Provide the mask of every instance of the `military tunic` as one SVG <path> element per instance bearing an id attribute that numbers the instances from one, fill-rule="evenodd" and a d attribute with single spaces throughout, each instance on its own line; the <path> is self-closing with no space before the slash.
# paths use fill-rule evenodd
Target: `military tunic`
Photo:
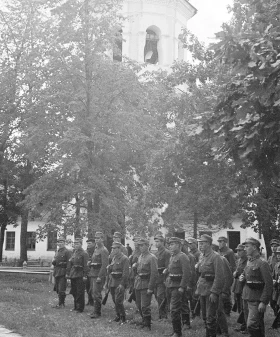
<path id="1" fill-rule="evenodd" d="M 206 322 L 206 326 L 207 332 L 210 336 L 215 336 L 216 332 L 217 324 L 217 320 L 216 320 L 219 301 L 215 302 L 211 302 L 209 299 L 210 294 L 212 293 L 218 296 L 222 293 L 224 286 L 225 281 L 224 270 L 224 264 L 220 255 L 212 250 L 211 250 L 206 254 L 204 254 L 199 264 L 198 271 L 199 269 L 200 276 L 198 281 L 196 293 L 200 295 L 200 299 L 202 314 L 203 317 Z"/>
<path id="2" fill-rule="evenodd" d="M 182 328 L 181 327 L 181 319 L 183 300 L 188 289 L 191 285 L 191 270 L 190 261 L 186 254 L 182 252 L 178 252 L 178 253 L 171 256 L 168 268 L 168 274 L 166 282 L 168 300 L 170 304 L 170 309 L 172 322 L 174 333 L 181 335 Z M 179 291 L 179 288 L 182 288 L 183 292 Z"/>
<path id="3" fill-rule="evenodd" d="M 89 305 L 93 305 L 94 302 L 92 296 L 90 284 L 90 278 L 88 274 L 86 284 L 86 291 L 88 295 L 88 303 Z M 94 252 L 95 248 L 96 247 L 90 247 L 92 248 L 87 248 L 87 250 L 86 250 L 89 256 L 89 260 L 90 260 Z"/>
<path id="4" fill-rule="evenodd" d="M 84 310 L 85 302 L 85 288 L 83 280 L 83 277 L 86 277 L 88 272 L 88 268 L 87 264 L 88 260 L 88 253 L 81 248 L 75 250 L 71 258 L 70 257 L 70 262 L 71 268 L 69 276 L 71 280 L 71 292 L 74 298 L 74 310 L 81 312 Z"/>
<path id="5" fill-rule="evenodd" d="M 67 249 L 68 248 L 62 247 L 64 248 L 59 248 L 55 255 L 54 259 L 52 263 L 54 267 L 53 275 L 55 279 L 55 289 L 58 295 L 59 299 L 59 305 L 63 304 L 64 305 L 66 294 L 67 283 L 66 274 L 70 274 L 69 273 L 71 267 L 69 259 L 70 260 L 72 253 L 72 252 Z"/>
<path id="6" fill-rule="evenodd" d="M 115 310 L 118 317 L 125 317 L 125 311 L 123 303 L 124 303 L 125 290 L 128 284 L 129 272 L 129 260 L 127 256 L 122 253 L 118 255 L 114 256 L 113 260 L 108 269 L 110 276 L 110 290 L 112 297 L 113 301 L 115 304 Z"/>
<path id="7" fill-rule="evenodd" d="M 101 293 L 105 283 L 107 272 L 107 268 L 109 261 L 109 253 L 106 247 L 102 244 L 97 246 L 96 246 L 95 250 L 92 256 L 89 264 L 90 268 L 89 274 L 91 285 L 91 290 L 92 296 L 94 303 L 94 314 L 100 317 L 101 313 L 101 309 L 102 295 Z"/>
<path id="8" fill-rule="evenodd" d="M 136 304 L 141 315 L 145 320 L 145 317 L 150 318 L 151 316 L 151 303 L 152 293 L 155 287 L 158 274 L 158 269 L 157 260 L 155 256 L 149 252 L 140 255 L 137 264 L 137 274 L 135 278 L 134 286 L 136 298 Z M 147 293 L 148 289 L 152 291 L 151 293 Z"/>
<path id="9" fill-rule="evenodd" d="M 155 292 L 155 296 L 158 303 L 159 311 L 159 318 L 167 318 L 167 306 L 165 305 L 160 305 L 165 301 L 166 297 L 166 294 L 165 277 L 163 273 L 164 270 L 168 268 L 170 258 L 171 254 L 169 250 L 164 247 L 160 247 L 156 253 L 155 254 L 157 258 L 158 266 L 158 277 L 156 283 Z"/>
<path id="10" fill-rule="evenodd" d="M 236 268 L 236 263 L 235 256 L 233 250 L 227 247 L 222 247 L 224 248 L 219 249 L 219 253 L 220 255 L 225 257 L 228 261 L 230 265 L 232 271 L 233 273 Z"/>
<path id="11" fill-rule="evenodd" d="M 261 302 L 267 305 L 269 302 L 272 294 L 273 286 L 273 282 L 270 270 L 269 264 L 265 260 L 261 259 L 258 253 L 254 258 L 248 258 L 248 261 L 243 273 L 245 282 L 243 290 L 242 295 L 244 306 L 244 311 L 245 317 L 247 324 L 247 328 L 250 335 L 254 337 L 259 337 L 264 336 L 264 314 L 258 311 L 258 307 Z"/>

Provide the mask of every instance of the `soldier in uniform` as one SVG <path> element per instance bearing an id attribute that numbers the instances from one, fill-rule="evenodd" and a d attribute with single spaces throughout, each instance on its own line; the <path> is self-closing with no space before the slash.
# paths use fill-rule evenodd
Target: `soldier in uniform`
<path id="1" fill-rule="evenodd" d="M 272 299 L 275 303 L 275 307 L 274 312 L 276 317 L 278 313 L 280 308 L 280 245 L 277 249 L 275 253 L 276 254 L 277 262 L 274 267 L 273 274 L 273 290 Z M 276 318 L 277 328 L 280 326 L 280 319 L 278 318 Z"/>
<path id="2" fill-rule="evenodd" d="M 170 305 L 171 318 L 172 322 L 173 332 L 170 336 L 177 337 L 182 336 L 182 324 L 181 319 L 182 309 L 182 305 L 184 298 L 184 294 L 190 286 L 191 280 L 191 271 L 189 258 L 181 251 L 182 245 L 181 239 L 176 237 L 171 237 L 169 240 L 169 246 L 171 254 L 170 261 L 168 267 L 164 272 L 167 276 L 166 282 L 168 302 Z"/>
<path id="3" fill-rule="evenodd" d="M 268 263 L 270 267 L 271 273 L 272 275 L 275 266 L 277 262 L 277 258 L 276 253 L 277 247 L 280 246 L 280 241 L 276 239 L 272 239 L 270 242 L 270 243 L 272 254 L 268 259 Z M 277 307 L 276 301 L 272 298 L 271 297 L 270 304 L 270 305 L 273 310 L 275 315 L 277 314 L 277 310 L 276 305 Z"/>
<path id="4" fill-rule="evenodd" d="M 114 321 L 117 322 L 125 323 L 126 319 L 125 315 L 124 302 L 125 290 L 128 284 L 129 270 L 129 260 L 127 256 L 122 253 L 121 243 L 114 242 L 112 245 L 112 252 L 111 254 L 113 257 L 112 263 L 108 266 L 108 271 L 110 274 L 110 290 L 115 307 L 116 315 Z"/>
<path id="5" fill-rule="evenodd" d="M 88 268 L 87 264 L 88 262 L 88 255 L 86 251 L 82 247 L 82 237 L 76 237 L 74 241 L 74 252 L 70 260 L 71 269 L 69 275 L 70 280 L 71 278 L 71 293 L 74 298 L 74 306 L 73 310 L 79 313 L 83 312 L 85 304 L 85 289 L 83 280 L 87 278 Z"/>
<path id="6" fill-rule="evenodd" d="M 165 248 L 164 242 L 165 240 L 162 234 L 157 234 L 154 238 L 157 250 L 156 254 L 155 254 L 158 260 L 158 273 L 159 275 L 157 279 L 155 291 L 155 296 L 158 303 L 159 311 L 159 319 L 167 319 L 167 305 L 163 305 L 166 301 L 166 294 L 165 277 L 163 273 L 164 270 L 168 267 L 171 254 L 169 250 Z"/>
<path id="7" fill-rule="evenodd" d="M 66 274 L 69 274 L 70 268 L 70 263 L 69 261 L 71 257 L 72 253 L 65 246 L 65 239 L 64 237 L 60 237 L 57 241 L 58 249 L 56 253 L 52 262 L 52 263 L 54 267 L 53 277 L 55 278 L 55 286 L 54 288 L 58 295 L 58 299 L 59 301 L 55 308 L 59 309 L 64 307 L 65 305 L 66 292 L 67 284 Z"/>
<path id="8" fill-rule="evenodd" d="M 89 262 L 90 271 L 89 272 L 91 292 L 94 304 L 93 302 L 94 309 L 90 316 L 92 319 L 99 318 L 101 315 L 102 291 L 106 280 L 107 268 L 109 261 L 109 253 L 107 249 L 104 245 L 104 236 L 102 232 L 96 232 L 95 237 L 95 244 L 96 242 L 95 250 Z"/>
<path id="9" fill-rule="evenodd" d="M 201 253 L 198 249 L 197 244 L 197 240 L 194 238 L 188 238 L 187 241 L 189 246 L 190 252 L 195 258 L 196 263 L 198 263 L 199 262 L 201 257 Z"/>
<path id="10" fill-rule="evenodd" d="M 266 307 L 272 295 L 273 283 L 269 265 L 266 261 L 260 258 L 260 243 L 257 239 L 249 238 L 245 242 L 245 249 L 248 259 L 247 265 L 239 279 L 240 281 L 245 283 L 242 294 L 244 309 L 244 313 L 248 332 L 251 337 L 265 337 L 264 318 L 264 312 L 266 311 Z"/>
<path id="11" fill-rule="evenodd" d="M 89 256 L 89 258 L 90 260 L 94 252 L 95 248 L 95 239 L 93 237 L 89 237 L 87 241 L 86 240 L 87 246 L 87 250 L 86 250 Z M 93 306 L 93 300 L 91 291 L 90 286 L 90 278 L 91 277 L 87 276 L 86 286 L 86 290 L 88 297 L 88 301 L 87 305 L 89 305 Z"/>
<path id="12" fill-rule="evenodd" d="M 222 293 L 225 281 L 224 271 L 224 267 L 223 262 L 220 255 L 216 252 L 212 250 L 212 237 L 205 234 L 200 237 L 199 241 L 199 248 L 203 255 L 198 267 L 199 274 L 200 274 L 197 286 L 196 292 L 200 297 L 201 308 L 202 312 L 202 316 L 205 322 L 206 330 L 206 337 L 216 337 L 217 323 L 217 314 L 219 303 L 219 297 Z"/>
<path id="13" fill-rule="evenodd" d="M 122 234 L 119 232 L 115 232 L 113 235 L 113 242 L 120 243 L 121 245 L 121 250 L 124 255 L 128 256 L 128 252 L 126 247 L 121 243 Z"/>
<path id="14" fill-rule="evenodd" d="M 129 295 L 128 301 L 131 303 L 133 299 L 135 301 L 136 299 L 134 285 L 135 279 L 137 272 L 137 265 L 138 259 L 141 254 L 138 244 L 139 243 L 137 243 L 140 238 L 139 236 L 135 236 L 133 239 L 135 247 L 135 248 L 132 254 L 129 258 L 130 269 L 129 274 L 129 291 L 130 297 Z"/>
<path id="15" fill-rule="evenodd" d="M 242 297 L 243 285 L 245 285 L 241 282 L 239 280 L 240 275 L 242 274 L 247 263 L 247 255 L 245 250 L 245 246 L 241 244 L 239 244 L 236 249 L 238 256 L 237 266 L 236 269 L 233 274 L 234 280 L 233 286 L 232 290 L 234 294 L 238 312 L 240 315 L 241 319 L 240 323 L 241 327 L 234 330 L 236 331 L 244 332 L 248 329 L 246 329 L 246 324 L 245 319 L 242 318 L 244 315 L 240 314 L 243 312 L 243 302 Z"/>
<path id="16" fill-rule="evenodd" d="M 225 237 L 219 237 L 218 239 L 219 247 L 219 251 L 220 255 L 225 257 L 228 261 L 230 265 L 232 273 L 235 271 L 236 267 L 236 262 L 235 255 L 233 251 L 233 250 L 228 247 L 227 246 L 228 239 Z M 231 296 L 226 297 L 225 295 L 223 298 L 224 307 L 226 315 L 230 316 L 232 306 L 231 297 Z"/>
<path id="17" fill-rule="evenodd" d="M 182 240 L 182 247 L 181 251 L 188 257 L 190 264 L 190 273 L 191 277 L 189 286 L 188 287 L 184 293 L 183 297 L 181 315 L 183 327 L 182 329 L 183 331 L 187 330 L 191 328 L 190 321 L 190 306 L 193 314 L 194 304 L 192 301 L 193 297 L 193 291 L 195 288 L 197 280 L 197 276 L 195 268 L 196 260 L 194 256 L 190 253 L 188 247 L 188 243 L 186 240 Z"/>
<path id="18" fill-rule="evenodd" d="M 138 240 L 137 244 L 138 244 L 141 254 L 136 265 L 137 269 L 137 274 L 135 278 L 134 289 L 135 287 L 136 303 L 137 307 L 141 315 L 142 319 L 142 323 L 140 327 L 146 330 L 151 330 L 151 300 L 153 292 L 155 287 L 158 274 L 157 265 L 157 260 L 155 256 L 149 252 L 149 241 L 144 238 Z"/>

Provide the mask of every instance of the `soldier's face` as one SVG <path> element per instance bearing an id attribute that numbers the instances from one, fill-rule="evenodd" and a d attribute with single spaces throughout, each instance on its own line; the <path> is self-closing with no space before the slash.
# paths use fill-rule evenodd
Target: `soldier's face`
<path id="1" fill-rule="evenodd" d="M 254 253 L 256 249 L 257 248 L 253 245 L 249 243 L 246 243 L 245 245 L 245 249 L 247 256 L 252 256 Z"/>
<path id="2" fill-rule="evenodd" d="M 120 243 L 121 242 L 121 238 L 117 237 L 113 237 L 113 242 Z"/>
<path id="3" fill-rule="evenodd" d="M 74 248 L 77 249 L 81 248 L 82 247 L 82 243 L 80 242 L 74 242 Z"/>
<path id="4" fill-rule="evenodd" d="M 87 245 L 88 250 L 89 249 L 93 247 L 94 247 L 94 243 L 92 242 L 88 242 Z"/>
<path id="5" fill-rule="evenodd" d="M 277 245 L 273 244 L 274 245 L 271 245 L 272 252 L 276 252 L 277 248 Z"/>
<path id="6" fill-rule="evenodd" d="M 180 251 L 181 250 L 181 246 L 180 244 L 175 242 L 171 242 L 169 245 L 169 250 L 170 248 L 171 253 L 175 253 Z"/>
<path id="7" fill-rule="evenodd" d="M 210 246 L 210 243 L 207 241 L 200 241 L 199 244 L 199 249 L 201 252 L 205 252 Z"/>
<path id="8" fill-rule="evenodd" d="M 237 250 L 237 254 L 239 258 L 243 257 L 245 254 L 246 256 L 246 254 L 245 250 Z"/>
<path id="9" fill-rule="evenodd" d="M 65 246 L 65 242 L 63 241 L 61 241 L 57 243 L 58 248 L 63 248 Z"/>
<path id="10" fill-rule="evenodd" d="M 159 240 L 155 240 L 155 244 L 156 248 L 159 248 L 163 246 L 163 244 L 164 246 L 163 241 Z"/>
<path id="11" fill-rule="evenodd" d="M 139 244 L 139 249 L 141 253 L 144 253 L 148 251 L 148 245 L 144 244 Z"/>
<path id="12" fill-rule="evenodd" d="M 120 251 L 120 248 L 116 247 L 113 247 L 112 250 L 112 254 L 113 256 L 117 255 Z"/>
<path id="13" fill-rule="evenodd" d="M 226 244 L 224 241 L 218 241 L 219 247 L 220 249 L 224 247 Z"/>

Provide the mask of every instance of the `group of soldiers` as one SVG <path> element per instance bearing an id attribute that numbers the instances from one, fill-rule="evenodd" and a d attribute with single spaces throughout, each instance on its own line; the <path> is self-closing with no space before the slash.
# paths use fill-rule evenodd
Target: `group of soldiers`
<path id="1" fill-rule="evenodd" d="M 174 236 L 167 240 L 160 232 L 154 238 L 157 252 L 150 252 L 150 242 L 147 238 L 134 237 L 135 250 L 128 258 L 127 250 L 121 243 L 122 233 L 114 232 L 112 248 L 110 255 L 104 244 L 104 236 L 102 232 L 96 232 L 94 237 L 87 240 L 87 250 L 82 249 L 82 238 L 75 237 L 73 253 L 65 247 L 65 237 L 58 238 L 58 248 L 53 261 L 54 268 L 55 286 L 59 301 L 55 308 L 63 308 L 65 303 L 67 279 L 71 280 L 71 293 L 74 299 L 74 311 L 81 314 L 85 307 L 85 289 L 88 295 L 88 304 L 94 308 L 89 317 L 96 319 L 101 316 L 102 306 L 110 293 L 114 302 L 116 315 L 113 320 L 122 324 L 126 322 L 124 303 L 126 290 L 129 290 L 129 302 L 135 301 L 137 309 L 141 317 L 136 323 L 138 328 L 151 331 L 151 304 L 153 293 L 158 304 L 159 320 L 166 320 L 170 314 L 173 332 L 168 336 L 179 337 L 191 328 L 191 319 L 199 315 L 205 323 L 206 337 L 213 337 L 219 334 L 229 336 L 227 319 L 232 310 L 239 312 L 238 322 L 241 326 L 235 330 L 253 337 L 265 337 L 264 320 L 264 313 L 269 302 L 276 316 L 274 327 L 278 327 L 280 299 L 280 242 L 273 240 L 271 244 L 273 254 L 267 261 L 261 257 L 260 250 L 261 246 L 258 240 L 250 237 L 236 248 L 236 255 L 227 245 L 227 238 L 219 237 L 217 245 L 213 244 L 211 236 L 204 234 L 198 240 L 191 238 L 184 240 Z M 105 288 L 105 297 L 102 298 L 102 293 Z M 232 306 L 232 296 L 235 302 Z"/>

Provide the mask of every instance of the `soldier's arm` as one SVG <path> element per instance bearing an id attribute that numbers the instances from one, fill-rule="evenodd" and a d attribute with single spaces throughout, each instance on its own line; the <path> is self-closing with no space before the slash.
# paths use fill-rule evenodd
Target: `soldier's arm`
<path id="1" fill-rule="evenodd" d="M 229 251 L 229 254 L 227 256 L 228 261 L 230 265 L 232 273 L 236 268 L 236 262 L 235 258 L 234 253 L 233 251 Z"/>
<path id="2" fill-rule="evenodd" d="M 150 256 L 150 278 L 148 286 L 148 289 L 152 291 L 154 290 L 156 282 L 158 275 L 158 269 L 157 260 L 155 256 Z"/>
<path id="3" fill-rule="evenodd" d="M 165 254 L 165 268 L 167 269 L 169 265 L 171 255 L 170 251 L 167 251 L 166 249 Z"/>
<path id="4" fill-rule="evenodd" d="M 106 269 L 109 263 L 109 255 L 107 251 L 106 250 L 102 250 L 101 253 L 101 261 L 102 265 L 99 272 L 98 277 L 99 278 L 101 279 L 102 277 L 106 277 Z"/>
<path id="5" fill-rule="evenodd" d="M 214 281 L 211 289 L 211 293 L 218 295 L 222 292 L 225 280 L 224 272 L 224 268 L 222 259 L 219 255 L 215 254 L 213 258 L 214 271 L 215 275 Z"/>
<path id="6" fill-rule="evenodd" d="M 71 268 L 71 261 L 72 253 L 69 249 L 66 253 L 67 262 L 66 271 L 66 275 L 69 275 Z"/>
<path id="7" fill-rule="evenodd" d="M 180 255 L 180 260 L 181 262 L 183 275 L 182 278 L 180 285 L 180 288 L 186 289 L 191 286 L 191 270 L 190 261 L 187 255 L 183 254 Z"/>
<path id="8" fill-rule="evenodd" d="M 87 252 L 85 251 L 83 255 L 83 277 L 86 277 L 88 275 L 89 269 L 88 264 L 89 256 Z"/>
<path id="9" fill-rule="evenodd" d="M 120 284 L 124 287 L 126 287 L 128 283 L 129 273 L 129 262 L 128 258 L 124 258 L 123 263 L 123 269 L 122 278 Z"/>
<path id="10" fill-rule="evenodd" d="M 262 261 L 261 265 L 260 263 L 260 268 L 261 274 L 265 284 L 260 299 L 261 303 L 262 301 L 266 306 L 269 302 L 272 294 L 273 288 L 273 280 L 271 275 L 270 268 L 267 262 L 266 261 Z"/>

